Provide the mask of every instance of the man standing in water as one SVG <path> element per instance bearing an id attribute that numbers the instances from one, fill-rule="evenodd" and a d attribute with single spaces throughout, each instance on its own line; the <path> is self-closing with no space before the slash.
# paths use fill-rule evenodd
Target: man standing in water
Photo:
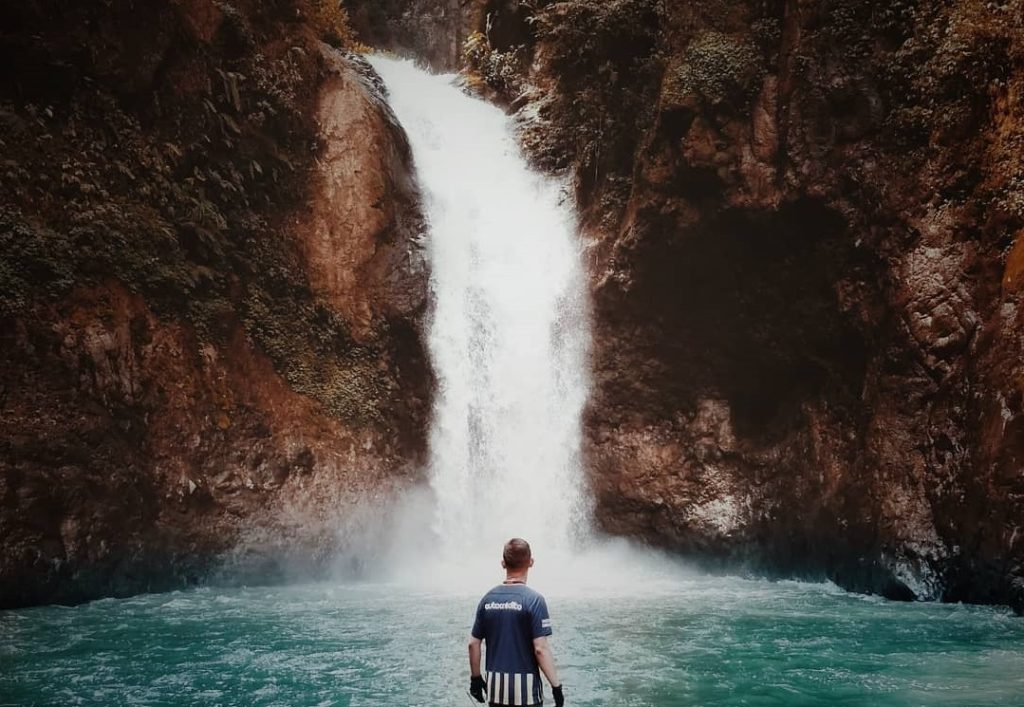
<path id="1" fill-rule="evenodd" d="M 502 564 L 506 571 L 506 580 L 486 593 L 479 603 L 468 646 L 471 677 L 470 693 L 479 702 L 485 702 L 485 691 L 491 706 L 502 705 L 540 705 L 543 701 L 543 690 L 540 677 L 541 670 L 551 684 L 555 707 L 563 707 L 564 698 L 547 637 L 552 634 L 551 622 L 544 596 L 526 586 L 527 575 L 533 564 L 530 546 L 524 539 L 513 538 L 504 545 Z M 486 678 L 481 673 L 481 649 L 483 642 L 487 645 Z"/>

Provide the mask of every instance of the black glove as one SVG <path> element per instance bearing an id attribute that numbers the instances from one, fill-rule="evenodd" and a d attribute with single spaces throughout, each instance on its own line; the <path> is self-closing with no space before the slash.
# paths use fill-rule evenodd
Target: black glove
<path id="1" fill-rule="evenodd" d="M 564 703 L 563 684 L 556 687 L 552 687 L 552 691 L 554 702 L 555 707 L 563 707 Z"/>
<path id="2" fill-rule="evenodd" d="M 485 700 L 486 682 L 481 674 L 476 676 L 471 676 L 470 686 L 469 691 L 473 698 L 482 704 Z"/>

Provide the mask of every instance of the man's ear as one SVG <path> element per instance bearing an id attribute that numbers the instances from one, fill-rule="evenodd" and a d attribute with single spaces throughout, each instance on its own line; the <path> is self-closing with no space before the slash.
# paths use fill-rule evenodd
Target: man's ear
<path id="1" fill-rule="evenodd" d="M 530 567 L 532 568 L 534 565 L 534 559 L 531 557 L 530 561 L 529 566 Z"/>
<path id="2" fill-rule="evenodd" d="M 505 564 L 504 558 L 501 562 L 501 566 L 503 569 L 507 569 L 506 562 Z"/>

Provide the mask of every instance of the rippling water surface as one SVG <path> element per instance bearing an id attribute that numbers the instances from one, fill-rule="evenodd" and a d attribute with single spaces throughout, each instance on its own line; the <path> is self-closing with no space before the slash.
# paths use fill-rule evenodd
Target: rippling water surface
<path id="1" fill-rule="evenodd" d="M 1024 705 L 1024 620 L 997 608 L 893 603 L 844 593 L 826 585 L 697 578 L 643 587 L 643 592 L 603 591 L 599 585 L 567 597 L 548 591 L 556 632 L 553 641 L 571 705 Z M 73 608 L 47 607 L 0 613 L 0 704 L 79 705 L 470 705 L 464 643 L 477 597 L 390 585 L 317 585 L 295 587 L 211 589 L 101 601 Z"/>

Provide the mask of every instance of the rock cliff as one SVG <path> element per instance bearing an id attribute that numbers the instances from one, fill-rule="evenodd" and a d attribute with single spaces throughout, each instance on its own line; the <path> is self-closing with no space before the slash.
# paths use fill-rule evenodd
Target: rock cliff
<path id="1" fill-rule="evenodd" d="M 586 420 L 587 452 L 600 525 L 610 532 L 638 536 L 718 566 L 743 567 L 779 576 L 828 577 L 849 588 L 908 598 L 1024 604 L 1024 501 L 1021 294 L 1024 221 L 1024 10 L 1020 2 L 722 1 L 686 4 L 641 0 L 574 0 L 526 3 L 511 0 L 464 5 L 464 18 L 478 34 L 467 34 L 464 60 L 480 91 L 507 103 L 521 124 L 524 147 L 541 168 L 572 173 L 588 242 L 595 303 L 594 395 Z"/>
<path id="2" fill-rule="evenodd" d="M 360 41 L 419 56 L 438 69 L 466 68 L 470 86 L 507 105 L 519 121 L 524 148 L 540 168 L 572 175 L 587 243 L 594 298 L 594 392 L 586 420 L 586 451 L 599 525 L 719 566 L 784 576 L 832 579 L 844 587 L 903 598 L 1024 604 L 1024 350 L 1020 335 L 1024 253 L 1024 9 L 1020 2 L 722 0 L 694 5 L 645 0 L 350 0 L 344 4 Z M 408 153 L 366 65 L 322 42 L 354 47 L 344 11 L 320 0 L 146 2 L 115 6 L 90 0 L 68 8 L 39 0 L 0 10 L 0 352 L 0 606 L 166 587 L 199 576 L 224 559 L 269 571 L 322 565 L 354 500 L 407 482 L 423 452 L 431 383 L 419 329 L 426 295 Z"/>
<path id="3" fill-rule="evenodd" d="M 419 473 L 432 385 L 421 336 L 427 277 L 419 244 L 422 228 L 408 150 L 369 65 L 329 45 L 349 42 L 344 14 L 324 3 L 179 1 L 117 5 L 88 1 L 67 7 L 35 1 L 0 9 L 0 254 L 0 607 L 154 590 L 194 581 L 219 568 L 265 576 L 322 569 L 338 545 L 338 528 L 358 504 Z"/>

